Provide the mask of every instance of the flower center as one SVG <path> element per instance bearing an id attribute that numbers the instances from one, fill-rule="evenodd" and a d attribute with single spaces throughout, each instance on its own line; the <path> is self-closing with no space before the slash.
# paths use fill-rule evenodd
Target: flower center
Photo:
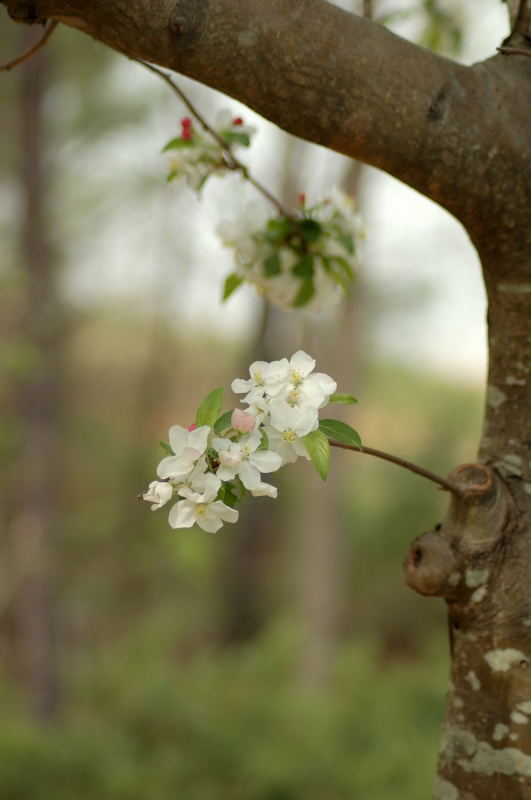
<path id="1" fill-rule="evenodd" d="M 293 383 L 294 387 L 298 387 L 303 381 L 303 377 L 298 370 L 292 370 L 291 373 L 291 382 Z"/>
<path id="2" fill-rule="evenodd" d="M 207 509 L 207 504 L 201 503 L 197 504 L 196 505 L 196 515 L 200 517 L 204 515 Z"/>
<path id="3" fill-rule="evenodd" d="M 285 442 L 292 443 L 297 439 L 297 435 L 295 433 L 292 429 L 288 429 L 282 433 L 282 438 Z"/>
<path id="4" fill-rule="evenodd" d="M 257 384 L 257 385 L 262 386 L 264 385 L 264 381 L 262 373 L 259 371 L 257 371 L 253 373 L 253 377 Z"/>
<path id="5" fill-rule="evenodd" d="M 290 390 L 287 396 L 286 401 L 291 407 L 297 406 L 300 398 L 300 389 L 294 388 Z"/>

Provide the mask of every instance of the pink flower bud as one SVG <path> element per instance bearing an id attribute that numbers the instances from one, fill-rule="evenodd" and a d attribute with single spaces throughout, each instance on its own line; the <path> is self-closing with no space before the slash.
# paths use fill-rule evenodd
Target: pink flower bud
<path id="1" fill-rule="evenodd" d="M 248 433 L 256 427 L 256 420 L 254 416 L 237 408 L 232 412 L 231 419 L 231 425 L 235 431 L 243 433 Z"/>
<path id="2" fill-rule="evenodd" d="M 191 432 L 197 429 L 197 425 L 194 423 L 189 426 L 188 426 L 187 430 L 190 432 Z"/>

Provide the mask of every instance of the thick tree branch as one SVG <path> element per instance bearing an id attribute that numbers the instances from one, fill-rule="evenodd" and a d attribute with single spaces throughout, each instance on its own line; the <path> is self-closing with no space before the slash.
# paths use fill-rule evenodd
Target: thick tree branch
<path id="1" fill-rule="evenodd" d="M 96 0 L 88 4 L 78 0 L 36 0 L 30 4 L 15 0 L 2 0 L 13 17 L 29 22 L 49 18 L 74 26 L 127 55 L 180 72 L 239 99 L 290 132 L 387 171 L 448 209 L 464 222 L 477 244 L 491 236 L 493 223 L 514 228 L 513 209 L 527 203 L 528 182 L 523 179 L 522 150 L 528 147 L 519 116 L 529 107 L 531 64 L 527 59 L 507 59 L 501 55 L 479 68 L 468 68 L 452 62 L 404 40 L 370 20 L 346 12 L 323 0 L 269 0 L 176 0 Z M 491 190 L 494 181 L 504 202 L 496 201 Z"/>

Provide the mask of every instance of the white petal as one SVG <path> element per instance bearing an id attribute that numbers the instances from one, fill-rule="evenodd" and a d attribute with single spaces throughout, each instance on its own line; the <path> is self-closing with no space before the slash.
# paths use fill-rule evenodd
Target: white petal
<path id="1" fill-rule="evenodd" d="M 278 453 L 269 450 L 257 451 L 251 454 L 248 461 L 261 472 L 267 473 L 277 471 L 281 465 L 281 459 Z"/>
<path id="2" fill-rule="evenodd" d="M 246 393 L 254 387 L 254 381 L 248 380 L 239 379 L 235 379 L 231 384 L 231 388 L 234 393 Z"/>
<path id="3" fill-rule="evenodd" d="M 294 354 L 290 360 L 290 367 L 300 373 L 302 377 L 305 377 L 311 373 L 315 367 L 316 361 L 303 351 L 299 350 Z"/>
<path id="4" fill-rule="evenodd" d="M 208 436 L 211 430 L 210 426 L 201 426 L 190 432 L 188 432 L 188 440 L 187 445 L 199 451 L 200 454 L 203 454 L 207 446 Z"/>
<path id="5" fill-rule="evenodd" d="M 278 492 L 278 488 L 270 484 L 264 482 L 260 482 L 260 483 L 255 489 L 251 490 L 251 494 L 255 497 L 265 496 L 273 498 L 277 498 Z"/>
<path id="6" fill-rule="evenodd" d="M 179 481 L 184 479 L 192 470 L 192 465 L 188 463 L 183 463 L 179 456 L 168 456 L 159 463 L 157 467 L 157 475 L 162 479 L 166 479 L 170 478 Z"/>
<path id="7" fill-rule="evenodd" d="M 170 444 L 175 454 L 178 455 L 182 452 L 188 441 L 188 435 L 189 433 L 187 429 L 179 425 L 173 425 L 169 431 L 169 438 Z"/>
<path id="8" fill-rule="evenodd" d="M 186 528 L 190 527 L 194 524 L 196 515 L 195 512 L 195 504 L 187 500 L 183 500 L 176 503 L 169 512 L 169 523 L 172 528 Z"/>
<path id="9" fill-rule="evenodd" d="M 258 469 L 249 463 L 249 461 L 244 461 L 240 467 L 239 474 L 243 484 L 247 489 L 252 490 L 258 486 L 260 482 L 260 473 Z"/>

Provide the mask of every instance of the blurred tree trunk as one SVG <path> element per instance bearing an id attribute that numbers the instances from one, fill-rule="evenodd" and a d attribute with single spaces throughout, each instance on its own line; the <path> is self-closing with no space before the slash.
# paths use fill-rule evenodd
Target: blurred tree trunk
<path id="1" fill-rule="evenodd" d="M 8 528 L 12 560 L 13 600 L 11 623 L 14 637 L 15 661 L 20 678 L 27 692 L 31 713 L 42 722 L 51 719 L 57 712 L 59 695 L 55 640 L 56 628 L 54 560 L 54 539 L 57 523 L 57 500 L 60 477 L 58 466 L 59 440 L 59 400 L 61 341 L 61 307 L 56 284 L 56 265 L 50 244 L 47 227 L 47 170 L 45 164 L 46 137 L 43 110 L 44 93 L 49 49 L 43 49 L 20 67 L 20 179 L 23 202 L 20 235 L 21 292 L 25 311 L 14 334 L 25 365 L 13 388 L 14 410 L 18 414 L 19 446 L 12 472 L 12 483 L 8 496 Z M 28 47 L 35 39 L 36 30 L 24 29 L 22 48 Z"/>
<path id="2" fill-rule="evenodd" d="M 332 455 L 328 482 L 322 486 L 315 485 L 319 480 L 314 471 L 307 470 L 300 475 L 297 487 L 297 527 L 302 532 L 299 540 L 300 614 L 304 629 L 304 641 L 300 674 L 302 682 L 311 686 L 325 685 L 329 679 L 337 648 L 344 630 L 347 574 L 344 527 L 342 523 L 342 506 L 347 491 L 352 491 L 352 481 L 350 477 L 348 490 L 341 474 L 341 464 L 346 454 L 335 451 Z M 357 284 L 356 290 L 340 308 L 336 318 L 326 327 L 318 320 L 308 320 L 305 332 L 304 348 L 317 360 L 317 371 L 326 371 L 338 381 L 338 390 L 356 394 L 359 390 L 363 329 L 363 287 Z M 358 197 L 362 170 L 360 164 L 354 163 L 346 175 L 343 184 L 349 196 Z M 346 419 L 346 407 L 335 406 L 331 415 L 337 419 Z M 344 348 L 344 342 L 349 342 L 348 354 Z"/>

